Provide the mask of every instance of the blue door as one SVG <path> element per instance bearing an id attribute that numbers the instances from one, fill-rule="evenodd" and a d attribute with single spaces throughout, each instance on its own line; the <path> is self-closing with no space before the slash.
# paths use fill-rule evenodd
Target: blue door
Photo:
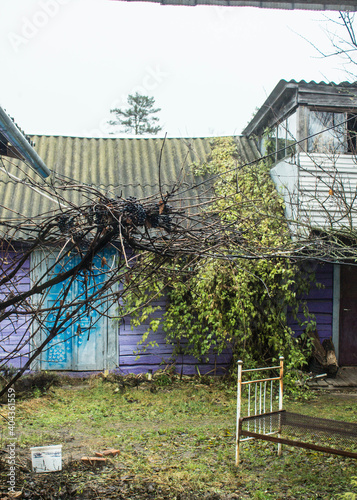
<path id="1" fill-rule="evenodd" d="M 56 337 L 50 341 L 42 353 L 39 368 L 47 370 L 74 370 L 78 371 L 99 370 L 114 368 L 117 363 L 117 342 L 116 323 L 108 317 L 113 310 L 101 289 L 115 260 L 115 251 L 111 249 L 103 252 L 94 258 L 91 268 L 81 272 L 73 281 L 69 279 L 52 287 L 41 301 L 41 308 L 50 312 L 42 314 L 43 322 L 41 329 L 40 338 L 42 342 L 50 333 L 52 328 L 60 325 L 60 330 Z M 52 255 L 46 259 L 46 266 L 54 266 L 51 272 L 54 276 L 67 270 L 78 264 L 80 259 L 78 255 L 70 254 L 56 262 L 57 255 Z M 96 293 L 98 299 L 91 305 L 81 305 L 81 302 Z"/>

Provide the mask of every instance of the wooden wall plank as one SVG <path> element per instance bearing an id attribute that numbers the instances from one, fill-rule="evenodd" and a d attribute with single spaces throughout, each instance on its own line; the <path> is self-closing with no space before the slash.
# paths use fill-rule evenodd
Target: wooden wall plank
<path id="1" fill-rule="evenodd" d="M 302 297 L 307 302 L 308 308 L 310 313 L 315 315 L 317 330 L 321 342 L 325 339 L 332 338 L 333 306 L 333 264 L 319 264 L 316 269 L 315 276 L 315 283 L 321 283 L 325 286 L 322 289 L 312 285 L 309 295 Z M 288 323 L 297 336 L 304 332 L 304 327 L 300 326 L 297 320 L 292 317 L 291 313 L 288 313 Z M 298 319 L 302 321 L 306 320 L 302 313 L 298 313 Z"/>
<path id="2" fill-rule="evenodd" d="M 154 304 L 160 306 L 160 310 L 156 311 L 147 319 L 143 325 L 136 326 L 132 328 L 130 324 L 130 317 L 125 317 L 119 328 L 119 369 L 124 373 L 139 373 L 146 372 L 150 369 L 154 371 L 172 364 L 176 361 L 176 370 L 185 374 L 197 374 L 196 366 L 205 373 L 219 369 L 220 374 L 222 374 L 230 362 L 232 356 L 231 351 L 228 346 L 219 356 L 211 353 L 207 356 L 208 362 L 203 362 L 189 355 L 178 355 L 175 360 L 172 355 L 173 351 L 173 345 L 166 343 L 166 334 L 160 325 L 158 331 L 150 334 L 144 345 L 148 342 L 154 341 L 159 345 L 155 346 L 148 346 L 145 352 L 141 353 L 139 358 L 133 353 L 144 347 L 138 344 L 141 340 L 143 334 L 147 331 L 147 327 L 152 319 L 157 319 L 161 318 L 165 308 L 166 299 L 164 298 Z M 184 345 L 185 341 L 180 342 Z M 163 360 L 165 364 L 161 364 Z"/>
<path id="3" fill-rule="evenodd" d="M 28 320 L 27 316 L 20 316 L 13 314 L 7 319 L 0 323 L 0 361 L 10 352 L 18 347 L 18 352 L 9 364 L 17 368 L 24 366 L 28 359 L 29 353 L 29 346 L 28 341 L 29 337 Z M 30 285 L 29 274 L 30 262 L 28 258 L 22 268 L 16 275 L 16 291 L 23 292 L 28 290 Z M 0 252 L 0 260 L 2 272 L 11 269 L 11 262 L 20 255 L 13 252 Z M 0 301 L 6 297 L 13 287 L 11 286 L 3 286 L 0 290 Z M 5 348 L 1 349 L 1 344 Z"/>

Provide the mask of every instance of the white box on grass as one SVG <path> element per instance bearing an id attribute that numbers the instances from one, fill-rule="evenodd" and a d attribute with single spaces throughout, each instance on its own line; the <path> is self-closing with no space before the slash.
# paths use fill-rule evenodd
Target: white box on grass
<path id="1" fill-rule="evenodd" d="M 57 471 L 62 470 L 62 445 L 54 445 L 50 446 L 35 447 L 30 448 L 31 452 L 32 462 L 32 467 L 33 471 L 37 473 Z"/>

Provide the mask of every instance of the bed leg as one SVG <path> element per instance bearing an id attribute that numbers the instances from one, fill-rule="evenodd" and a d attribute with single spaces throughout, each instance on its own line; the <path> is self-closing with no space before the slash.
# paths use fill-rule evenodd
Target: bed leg
<path id="1" fill-rule="evenodd" d="M 240 465 L 239 464 L 239 450 L 241 431 L 242 426 L 241 419 L 241 409 L 242 387 L 242 365 L 243 363 L 240 359 L 237 364 L 238 365 L 237 378 L 237 403 L 236 426 L 236 466 Z"/>
<path id="2" fill-rule="evenodd" d="M 240 441 L 242 425 L 242 421 L 240 419 L 237 427 L 236 446 L 236 461 L 235 463 L 237 467 L 239 466 L 240 456 Z"/>
<path id="3" fill-rule="evenodd" d="M 281 443 L 278 443 L 278 456 L 281 457 L 282 453 L 282 447 Z M 278 434 L 278 437 L 280 437 L 280 434 Z"/>
<path id="4" fill-rule="evenodd" d="M 284 357 L 280 355 L 279 360 L 280 369 L 279 378 L 279 411 L 283 411 L 283 387 L 284 365 Z M 278 442 L 278 456 L 281 457 L 282 453 L 282 444 Z M 279 428 L 278 437 L 281 438 L 281 415 L 280 413 L 279 420 Z"/>
<path id="5" fill-rule="evenodd" d="M 239 447 L 239 441 L 237 441 L 236 446 L 236 459 L 235 464 L 237 468 L 239 465 L 240 456 L 239 455 L 240 450 Z"/>

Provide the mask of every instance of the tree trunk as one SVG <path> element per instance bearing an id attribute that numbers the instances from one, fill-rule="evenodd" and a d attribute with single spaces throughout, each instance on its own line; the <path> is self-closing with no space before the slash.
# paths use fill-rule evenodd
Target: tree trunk
<path id="1" fill-rule="evenodd" d="M 337 360 L 333 343 L 331 339 L 325 339 L 321 345 L 321 343 L 316 329 L 314 332 L 310 332 L 309 335 L 313 345 L 313 348 L 309 362 L 309 369 L 314 373 L 326 373 L 328 377 L 335 377 L 339 368 Z"/>
<path id="2" fill-rule="evenodd" d="M 338 364 L 333 343 L 331 339 L 325 339 L 322 344 L 323 347 L 326 353 L 326 367 L 328 375 L 328 376 L 332 377 L 336 376 L 339 367 Z"/>

